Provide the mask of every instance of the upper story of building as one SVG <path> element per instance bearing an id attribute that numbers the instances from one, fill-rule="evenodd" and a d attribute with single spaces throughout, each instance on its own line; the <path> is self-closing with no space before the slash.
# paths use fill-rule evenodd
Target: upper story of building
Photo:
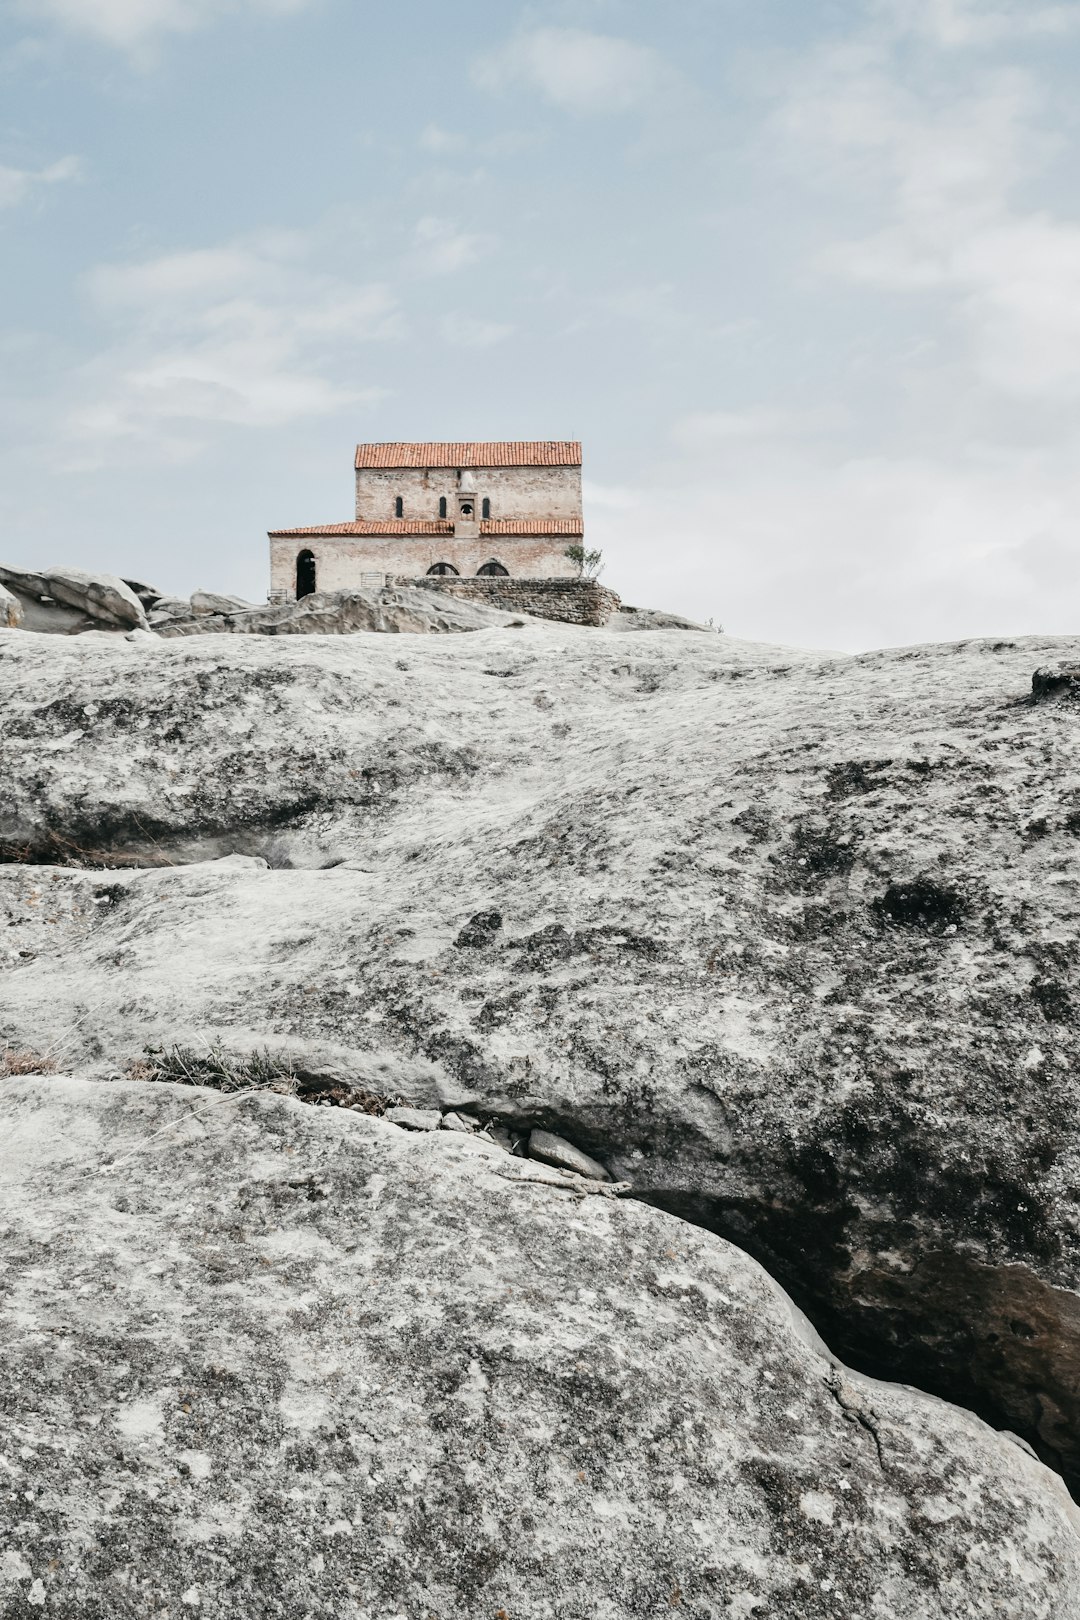
<path id="1" fill-rule="evenodd" d="M 561 520 L 582 532 L 581 444 L 573 441 L 507 441 L 503 442 L 396 442 L 357 445 L 355 458 L 356 520 L 376 523 L 397 520 L 454 522 L 458 533 L 485 522 L 527 522 L 531 520 Z"/>

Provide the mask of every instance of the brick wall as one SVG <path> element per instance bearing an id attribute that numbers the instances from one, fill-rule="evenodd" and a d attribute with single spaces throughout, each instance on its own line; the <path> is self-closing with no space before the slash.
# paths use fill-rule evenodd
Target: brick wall
<path id="1" fill-rule="evenodd" d="M 480 602 L 509 611 L 517 611 L 557 621 L 598 627 L 620 607 L 620 598 L 612 591 L 591 580 L 575 579 L 455 578 L 451 576 L 425 577 L 415 578 L 400 577 L 389 582 L 397 585 L 440 590 L 457 598 Z"/>
<path id="2" fill-rule="evenodd" d="M 473 469 L 478 514 L 484 497 L 491 499 L 491 517 L 549 517 L 580 518 L 582 511 L 581 467 L 504 467 Z M 405 518 L 433 519 L 438 517 L 439 497 L 446 496 L 449 517 L 455 516 L 458 485 L 458 469 L 360 469 L 356 471 L 356 517 L 380 521 L 395 516 L 395 498 L 401 496 Z"/>
<path id="3" fill-rule="evenodd" d="M 324 591 L 360 589 L 363 574 L 423 576 L 431 565 L 446 561 L 464 575 L 474 575 L 488 560 L 499 560 L 514 578 L 576 578 L 579 569 L 564 556 L 570 540 L 564 537 L 528 539 L 496 535 L 467 538 L 458 536 L 408 537 L 271 537 L 271 592 L 291 597 L 295 594 L 297 555 L 307 549 L 315 556 L 317 590 Z"/>

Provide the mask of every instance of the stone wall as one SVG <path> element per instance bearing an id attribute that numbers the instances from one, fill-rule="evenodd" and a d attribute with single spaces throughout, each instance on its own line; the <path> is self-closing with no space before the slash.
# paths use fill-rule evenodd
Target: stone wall
<path id="1" fill-rule="evenodd" d="M 580 518 L 582 513 L 581 467 L 509 467 L 472 469 L 475 478 L 478 514 L 484 497 L 491 499 L 491 518 Z M 381 521 L 395 516 L 395 498 L 402 497 L 404 518 L 435 519 L 439 516 L 439 498 L 446 497 L 449 517 L 455 516 L 458 469 L 360 469 L 356 470 L 356 518 Z"/>
<path id="2" fill-rule="evenodd" d="M 566 557 L 565 550 L 573 542 L 567 537 L 518 538 L 504 535 L 359 537 L 317 536 L 271 536 L 271 595 L 290 598 L 295 596 L 297 555 L 307 549 L 315 556 L 317 590 L 322 591 L 351 590 L 383 583 L 365 575 L 422 577 L 434 563 L 449 563 L 463 575 L 473 575 L 489 560 L 499 561 L 512 576 L 530 580 L 536 578 L 563 578 L 573 582 L 579 571 Z"/>
<path id="3" fill-rule="evenodd" d="M 618 611 L 621 603 L 617 594 L 594 581 L 581 579 L 457 578 L 450 576 L 399 578 L 389 583 L 438 590 L 460 599 L 480 602 L 509 611 L 517 611 L 556 621 L 593 626 L 602 625 L 610 615 Z"/>

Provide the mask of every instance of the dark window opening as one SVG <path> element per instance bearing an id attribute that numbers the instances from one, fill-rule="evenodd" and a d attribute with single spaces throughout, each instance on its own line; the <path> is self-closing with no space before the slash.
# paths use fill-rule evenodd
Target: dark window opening
<path id="1" fill-rule="evenodd" d="M 312 550 L 306 549 L 297 554 L 296 565 L 296 596 L 297 600 L 316 592 L 316 560 Z"/>
<path id="2" fill-rule="evenodd" d="M 444 496 L 439 499 L 438 515 L 440 519 L 446 519 L 448 514 L 447 498 Z"/>
<path id="3" fill-rule="evenodd" d="M 484 497 L 482 504 L 482 517 L 485 521 L 491 518 L 491 502 L 490 498 Z"/>
<path id="4" fill-rule="evenodd" d="M 427 571 L 428 575 L 458 575 L 458 570 L 447 562 L 437 562 L 430 567 Z"/>
<path id="5" fill-rule="evenodd" d="M 403 497 L 397 496 L 395 499 L 395 518 L 403 518 Z"/>
<path id="6" fill-rule="evenodd" d="M 482 565 L 478 570 L 478 576 L 494 576 L 509 577 L 509 571 L 498 561 L 492 560 Z"/>

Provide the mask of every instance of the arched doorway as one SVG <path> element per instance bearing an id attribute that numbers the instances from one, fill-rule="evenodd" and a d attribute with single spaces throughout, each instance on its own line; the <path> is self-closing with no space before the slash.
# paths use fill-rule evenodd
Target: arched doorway
<path id="1" fill-rule="evenodd" d="M 458 576 L 458 571 L 454 566 L 445 562 L 437 562 L 428 568 L 427 575 L 449 575 Z"/>
<path id="2" fill-rule="evenodd" d="M 477 572 L 479 576 L 494 576 L 509 577 L 509 572 L 502 564 L 495 560 L 490 560 L 480 567 Z"/>
<path id="3" fill-rule="evenodd" d="M 316 592 L 316 561 L 313 552 L 306 548 L 298 554 L 296 561 L 296 596 L 297 600 Z"/>

